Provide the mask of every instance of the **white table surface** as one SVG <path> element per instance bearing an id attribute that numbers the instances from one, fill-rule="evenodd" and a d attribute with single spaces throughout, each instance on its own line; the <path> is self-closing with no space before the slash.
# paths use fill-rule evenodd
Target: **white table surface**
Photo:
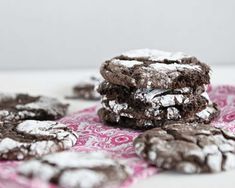
<path id="1" fill-rule="evenodd" d="M 40 94 L 52 96 L 56 97 L 71 104 L 69 111 L 70 113 L 93 105 L 95 104 L 95 102 L 91 102 L 79 100 L 65 100 L 63 96 L 71 94 L 71 87 L 77 82 L 83 78 L 90 75 L 99 72 L 96 70 L 34 70 L 27 70 L 23 71 L 19 70 L 17 71 L 0 71 L 0 91 L 9 92 L 26 92 L 32 94 Z M 161 173 L 140 181 L 132 186 L 134 188 L 161 188 L 165 187 L 167 188 L 171 187 L 178 188 L 197 188 L 201 187 L 226 188 L 235 187 L 235 170 L 216 174 L 190 175 L 186 175 L 168 172 Z M 220 84 L 226 84 L 235 85 L 235 66 L 213 66 L 212 69 L 213 71 L 211 75 L 211 83 L 215 85 Z"/>

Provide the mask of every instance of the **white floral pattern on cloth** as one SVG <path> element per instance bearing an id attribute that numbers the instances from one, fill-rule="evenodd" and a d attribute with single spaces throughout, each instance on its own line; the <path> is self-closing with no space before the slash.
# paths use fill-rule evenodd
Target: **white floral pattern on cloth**
<path id="1" fill-rule="evenodd" d="M 119 159 L 126 163 L 133 171 L 133 175 L 120 187 L 124 188 L 128 187 L 134 182 L 142 178 L 144 178 L 156 173 L 156 169 L 147 165 L 144 161 L 138 158 L 135 154 L 132 144 L 133 139 L 140 134 L 140 132 L 126 129 L 121 129 L 103 125 L 96 114 L 97 107 L 92 107 L 63 118 L 59 121 L 66 124 L 72 129 L 78 132 L 79 138 L 76 144 L 72 149 L 78 152 L 84 151 L 93 152 L 91 151 L 101 150 L 108 153 L 114 157 Z M 210 98 L 219 105 L 221 111 L 220 115 L 212 124 L 218 127 L 223 127 L 235 133 L 235 87 L 223 85 L 221 86 L 213 87 L 209 86 L 208 91 Z M 6 188 L 4 187 L 15 188 L 21 187 L 24 188 L 57 188 L 53 185 L 44 183 L 37 179 L 29 180 L 16 174 L 14 169 L 22 162 L 0 162 L 0 188 Z"/>

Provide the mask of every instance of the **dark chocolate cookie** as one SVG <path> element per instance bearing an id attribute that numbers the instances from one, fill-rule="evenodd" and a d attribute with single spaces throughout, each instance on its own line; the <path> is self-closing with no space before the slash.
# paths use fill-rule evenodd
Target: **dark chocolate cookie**
<path id="1" fill-rule="evenodd" d="M 195 57 L 186 55 L 182 53 L 172 53 L 155 50 L 143 49 L 141 50 L 135 50 L 124 53 L 121 55 L 105 62 L 101 67 L 100 71 L 105 80 L 111 83 L 128 87 L 143 88 L 158 88 L 173 89 L 187 87 L 192 87 L 199 86 L 210 83 L 210 78 L 209 73 L 210 69 L 209 66 L 201 62 Z"/>
<path id="2" fill-rule="evenodd" d="M 175 120 L 183 118 L 188 118 L 193 117 L 195 113 L 199 112 L 204 109 L 207 105 L 209 101 L 201 95 L 197 96 L 192 95 L 188 96 L 180 94 L 166 94 L 168 95 L 163 95 L 152 97 L 154 98 L 149 99 L 149 105 L 144 105 L 138 100 L 131 101 L 120 103 L 115 100 L 110 100 L 105 97 L 106 96 L 102 97 L 102 106 L 106 109 L 112 111 L 117 114 L 121 116 L 138 119 L 156 119 L 163 120 L 161 119 L 171 120 Z"/>
<path id="3" fill-rule="evenodd" d="M 154 98 L 163 95 L 167 95 L 169 94 L 176 95 L 180 94 L 188 96 L 193 95 L 200 95 L 204 93 L 205 91 L 205 86 L 186 87 L 182 88 L 174 89 L 163 89 L 143 88 L 139 88 L 127 87 L 110 83 L 111 82 L 104 81 L 99 84 L 99 85 L 97 89 L 98 92 L 103 96 L 110 100 L 117 100 L 120 102 L 124 102 L 131 103 L 131 101 L 137 100 L 142 101 L 144 105 L 148 104 L 153 101 L 151 100 Z"/>
<path id="4" fill-rule="evenodd" d="M 235 135 L 222 129 L 215 128 L 207 124 L 178 122 L 180 123 L 169 124 L 159 128 L 155 128 L 144 133 L 135 139 L 134 145 L 137 155 L 146 160 L 151 164 L 156 165 L 157 167 L 169 170 L 174 170 L 185 173 L 197 173 L 208 172 L 212 173 L 217 172 L 224 171 L 235 168 Z"/>
<path id="5" fill-rule="evenodd" d="M 18 172 L 22 175 L 31 178 L 37 177 L 45 181 L 53 183 L 61 187 L 72 188 L 104 188 L 117 187 L 121 184 L 126 180 L 128 176 L 128 172 L 126 167 L 115 160 L 100 152 L 85 153 L 71 152 L 61 152 L 53 154 L 48 155 L 41 158 L 32 160 L 25 162 L 19 167 Z"/>
<path id="6" fill-rule="evenodd" d="M 15 122 L 21 120 L 29 119 L 42 120 L 54 120 L 60 118 L 66 114 L 68 106 L 67 104 L 63 104 L 57 100 L 58 99 L 42 96 L 32 96 L 25 94 L 12 94 L 0 93 L 0 123 L 3 122 Z"/>
<path id="7" fill-rule="evenodd" d="M 97 91 L 97 88 L 101 81 L 101 79 L 97 77 L 91 76 L 93 77 L 89 77 L 89 79 L 85 81 L 81 82 L 74 86 L 73 91 L 73 96 L 71 96 L 65 97 L 68 99 L 77 99 L 94 100 L 98 100 L 100 99 L 100 95 Z"/>
<path id="8" fill-rule="evenodd" d="M 113 112 L 122 116 L 139 119 L 178 119 L 182 117 L 189 117 L 205 108 L 209 101 L 209 97 L 207 95 L 204 91 L 204 87 L 199 87 L 195 89 L 191 88 L 171 89 L 141 89 L 127 88 L 122 86 L 114 85 L 104 81 L 99 87 L 98 91 L 102 94 L 102 103 L 103 107 Z"/>
<path id="9" fill-rule="evenodd" d="M 197 97 L 199 98 L 190 99 L 189 102 L 172 106 L 165 107 L 161 106 L 153 107 L 143 106 L 140 108 L 134 108 L 128 105 L 128 103 L 118 103 L 114 100 L 110 101 L 106 100 L 102 100 L 102 104 L 104 108 L 117 114 L 121 116 L 126 117 L 137 119 L 147 119 L 151 120 L 155 119 L 162 120 L 177 120 L 183 118 L 191 118 L 195 113 L 199 112 L 205 108 L 206 106 L 206 100 L 202 97 Z"/>
<path id="10" fill-rule="evenodd" d="M 0 160 L 21 160 L 44 155 L 46 154 L 71 148 L 76 143 L 77 139 L 77 135 L 63 124 L 52 121 L 42 121 L 30 120 L 26 120 L 19 123 L 4 123 L 0 128 Z"/>
<path id="11" fill-rule="evenodd" d="M 219 113 L 219 111 L 216 104 L 212 103 L 214 104 L 209 104 L 205 109 L 200 112 L 196 113 L 196 114 L 189 118 L 182 118 L 177 120 L 173 120 L 161 119 L 162 120 L 156 119 L 138 119 L 122 116 L 119 115 L 115 113 L 104 108 L 99 109 L 98 112 L 98 117 L 99 115 L 101 121 L 108 125 L 134 129 L 140 129 L 144 130 L 149 129 L 156 127 L 160 127 L 171 122 L 183 121 L 186 122 L 210 123 L 213 119 L 217 117 Z"/>

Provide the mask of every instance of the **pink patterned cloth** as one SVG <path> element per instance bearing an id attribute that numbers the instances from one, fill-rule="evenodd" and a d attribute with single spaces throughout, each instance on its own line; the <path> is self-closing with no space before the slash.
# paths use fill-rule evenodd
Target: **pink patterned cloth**
<path id="1" fill-rule="evenodd" d="M 129 187 L 134 182 L 138 180 L 149 176 L 157 172 L 156 168 L 151 167 L 146 163 L 135 155 L 134 149 L 132 145 L 133 139 L 140 134 L 140 132 L 131 130 L 115 128 L 102 124 L 96 114 L 97 107 L 91 107 L 63 118 L 59 121 L 66 124 L 72 129 L 78 132 L 79 138 L 76 145 L 71 149 L 78 152 L 85 151 L 92 151 L 101 150 L 108 153 L 114 157 L 126 162 L 126 163 L 133 171 L 133 175 L 120 187 Z M 213 102 L 216 102 L 219 106 L 221 110 L 221 114 L 212 124 L 218 127 L 223 127 L 235 133 L 235 87 L 231 86 L 221 85 L 223 86 L 211 87 L 208 88 L 208 92 Z M 42 182 L 38 179 L 29 180 L 16 174 L 15 170 L 21 162 L 0 162 L 0 188 L 17 188 L 21 187 L 26 188 L 54 188 L 56 186 Z"/>

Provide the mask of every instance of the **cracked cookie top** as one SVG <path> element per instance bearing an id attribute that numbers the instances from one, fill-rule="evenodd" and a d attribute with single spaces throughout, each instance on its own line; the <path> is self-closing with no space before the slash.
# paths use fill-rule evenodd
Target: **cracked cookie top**
<path id="1" fill-rule="evenodd" d="M 204 84 L 208 84 L 210 80 L 209 72 L 210 70 L 209 66 L 201 62 L 196 58 L 192 56 L 186 55 L 180 52 L 173 53 L 156 50 L 144 49 L 134 50 L 122 54 L 107 61 L 102 64 L 100 72 L 104 79 L 111 83 L 128 87 L 145 88 L 154 88 L 173 89 L 187 87 L 191 87 L 200 86 Z"/>
<path id="2" fill-rule="evenodd" d="M 185 173 L 194 173 L 211 172 L 211 173 L 223 171 L 235 168 L 235 135 L 222 129 L 216 128 L 209 125 L 197 123 L 188 123 L 180 122 L 166 125 L 160 128 L 155 128 L 144 133 L 135 139 L 134 144 L 135 150 L 138 155 L 146 160 L 150 163 L 155 165 L 160 168 L 179 171 Z"/>
<path id="3" fill-rule="evenodd" d="M 16 94 L 0 93 L 0 124 L 4 122 L 16 122 L 22 120 L 30 119 L 41 120 L 54 120 L 60 118 L 66 114 L 68 106 L 67 104 L 64 104 L 57 100 L 58 99 L 42 96 L 32 96 L 25 94 Z"/>
<path id="4" fill-rule="evenodd" d="M 0 128 L 0 160 L 20 160 L 27 159 L 32 157 L 36 157 L 50 153 L 67 149 L 71 147 L 76 144 L 77 139 L 77 135 L 72 131 L 65 125 L 57 122 L 51 121 L 45 121 L 27 120 L 19 123 L 4 123 Z"/>

